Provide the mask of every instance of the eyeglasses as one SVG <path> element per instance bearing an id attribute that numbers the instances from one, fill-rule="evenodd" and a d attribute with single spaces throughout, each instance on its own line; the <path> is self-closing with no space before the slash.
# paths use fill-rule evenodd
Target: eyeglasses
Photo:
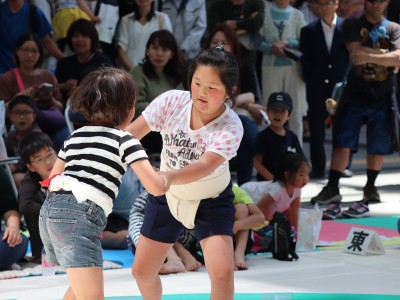
<path id="1" fill-rule="evenodd" d="M 19 50 L 25 53 L 39 54 L 37 53 L 39 53 L 39 49 L 35 48 L 29 48 L 25 47 L 23 48 L 19 48 Z"/>
<path id="2" fill-rule="evenodd" d="M 377 3 L 381 4 L 387 1 L 385 0 L 367 0 L 367 2 L 373 3 Z"/>
<path id="3" fill-rule="evenodd" d="M 22 111 L 11 111 L 11 114 L 14 115 L 18 116 L 19 117 L 26 117 L 34 113 L 33 111 L 29 110 L 26 110 Z"/>
<path id="4" fill-rule="evenodd" d="M 31 163 L 36 163 L 34 164 L 42 165 L 46 163 L 48 161 L 52 161 L 54 159 L 55 155 L 55 154 L 53 151 L 52 153 L 47 155 L 46 157 L 42 158 L 39 159 L 35 161 L 31 161 Z"/>

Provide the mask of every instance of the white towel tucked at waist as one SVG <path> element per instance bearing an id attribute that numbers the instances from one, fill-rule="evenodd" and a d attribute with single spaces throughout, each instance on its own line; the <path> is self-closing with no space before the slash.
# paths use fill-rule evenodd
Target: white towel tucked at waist
<path id="1" fill-rule="evenodd" d="M 220 193 L 224 191 L 230 182 L 231 180 L 228 163 L 224 167 L 220 168 L 217 173 L 213 173 L 197 181 L 188 184 L 176 185 L 171 185 L 170 188 L 166 194 L 167 201 L 171 214 L 187 228 L 190 229 L 194 228 L 194 222 L 197 210 L 201 200 L 204 199 L 217 197 Z M 160 171 L 169 171 L 173 170 L 166 165 L 161 158 L 161 162 Z"/>
<path id="2" fill-rule="evenodd" d="M 75 197 L 78 203 L 84 202 L 85 200 L 89 200 L 95 203 L 103 209 L 106 217 L 111 213 L 112 209 L 112 203 L 110 204 L 102 194 L 102 192 L 95 188 L 79 181 L 75 178 L 61 174 L 55 177 L 51 180 L 50 187 L 50 191 L 57 191 L 62 190 L 67 191 L 71 191 Z"/>

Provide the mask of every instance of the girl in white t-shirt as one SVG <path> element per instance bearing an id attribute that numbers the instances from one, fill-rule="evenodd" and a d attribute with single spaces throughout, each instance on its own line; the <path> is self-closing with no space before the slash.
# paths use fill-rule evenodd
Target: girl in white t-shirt
<path id="1" fill-rule="evenodd" d="M 257 204 L 260 209 L 263 213 L 267 221 L 271 220 L 275 212 L 279 212 L 284 213 L 292 226 L 297 229 L 298 219 L 300 204 L 301 190 L 309 181 L 310 166 L 305 157 L 301 154 L 288 152 L 283 155 L 277 167 L 274 177 L 274 181 L 252 182 L 248 182 L 240 187 L 247 192 Z"/>
<path id="2" fill-rule="evenodd" d="M 164 196 L 156 197 L 150 194 L 146 205 L 143 224 L 137 246 L 132 271 L 144 299 L 161 299 L 162 287 L 158 273 L 163 264 L 168 253 L 184 228 L 194 228 L 195 234 L 200 243 L 211 282 L 211 299 L 233 300 L 234 288 L 234 253 L 232 240 L 235 210 L 233 202 L 234 198 L 229 169 L 229 160 L 236 155 L 243 133 L 241 122 L 237 115 L 225 102 L 234 102 L 239 70 L 235 58 L 231 53 L 223 51 L 222 46 L 211 49 L 203 50 L 194 60 L 189 71 L 190 92 L 174 90 L 164 93 L 150 103 L 142 114 L 126 129 L 140 139 L 151 131 L 160 131 L 163 141 L 163 148 L 161 154 L 161 170 L 166 171 L 170 179 L 170 191 Z"/>
<path id="3" fill-rule="evenodd" d="M 118 59 L 120 64 L 125 70 L 130 71 L 135 66 L 139 65 L 145 57 L 146 53 L 146 44 L 151 34 L 156 31 L 164 29 L 172 32 L 172 26 L 168 15 L 162 12 L 154 11 L 154 0 L 134 0 L 135 11 L 124 16 L 120 20 L 118 27 L 116 36 L 118 48 Z"/>

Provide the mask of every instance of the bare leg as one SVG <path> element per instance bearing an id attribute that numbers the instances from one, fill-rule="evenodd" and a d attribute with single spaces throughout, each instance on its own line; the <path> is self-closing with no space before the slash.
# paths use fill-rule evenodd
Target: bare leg
<path id="1" fill-rule="evenodd" d="M 385 158 L 381 155 L 374 155 L 368 154 L 367 157 L 367 168 L 371 170 L 373 170 L 380 171 L 382 167 L 383 162 L 383 158 Z"/>
<path id="2" fill-rule="evenodd" d="M 157 300 L 161 299 L 162 293 L 162 284 L 158 273 L 162 266 L 173 244 L 168 244 L 155 241 L 140 235 L 132 268 L 132 273 L 137 282 L 140 291 L 144 300 Z"/>
<path id="3" fill-rule="evenodd" d="M 110 231 L 104 231 L 103 234 L 102 243 L 102 247 L 108 249 L 126 249 L 128 245 L 127 244 L 127 239 L 128 231 L 126 230 L 122 230 L 115 233 Z"/>
<path id="4" fill-rule="evenodd" d="M 347 166 L 349 161 L 350 152 L 350 148 L 335 147 L 332 157 L 330 169 L 341 172 L 343 172 Z"/>
<path id="5" fill-rule="evenodd" d="M 75 295 L 73 291 L 71 286 L 69 286 L 69 287 L 64 295 L 63 300 L 76 300 Z"/>
<path id="6" fill-rule="evenodd" d="M 233 242 L 231 236 L 221 235 L 216 235 L 204 239 L 200 242 L 204 255 L 206 267 L 211 281 L 211 293 L 210 300 L 218 300 L 222 299 L 227 300 L 232 300 L 234 293 L 234 275 L 233 252 Z"/>
<path id="7" fill-rule="evenodd" d="M 67 291 L 64 297 L 65 300 L 75 299 L 96 300 L 100 299 L 104 299 L 104 290 L 103 273 L 103 269 L 99 268 L 69 268 L 66 270 L 68 279 L 71 285 Z M 71 297 L 73 298 L 66 298 Z"/>
<path id="8" fill-rule="evenodd" d="M 200 262 L 195 259 L 191 253 L 178 242 L 174 244 L 174 248 L 176 252 L 182 260 L 185 266 L 187 271 L 193 271 L 199 269 L 202 265 Z"/>
<path id="9" fill-rule="evenodd" d="M 247 270 L 248 266 L 245 262 L 245 252 L 247 244 L 247 242 L 249 234 L 249 230 L 240 230 L 235 236 L 236 240 L 235 247 L 234 256 L 235 270 Z"/>
<path id="10" fill-rule="evenodd" d="M 185 272 L 186 270 L 185 266 L 181 259 L 175 251 L 174 248 L 171 248 L 167 256 L 167 262 L 165 262 L 159 271 L 159 274 L 165 274 L 176 273 Z"/>
<path id="11" fill-rule="evenodd" d="M 235 270 L 247 270 L 248 266 L 245 262 L 245 253 L 249 232 L 249 230 L 237 230 L 235 225 L 234 227 L 235 241 L 234 260 L 235 266 Z M 246 219 L 249 215 L 249 210 L 246 204 L 238 204 L 234 206 L 236 207 L 235 217 L 235 223 L 240 220 Z"/>

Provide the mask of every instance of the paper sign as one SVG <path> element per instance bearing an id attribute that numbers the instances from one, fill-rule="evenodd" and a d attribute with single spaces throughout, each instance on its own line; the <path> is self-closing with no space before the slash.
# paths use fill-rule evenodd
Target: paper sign
<path id="1" fill-rule="evenodd" d="M 378 234 L 374 230 L 370 230 L 363 228 L 352 227 L 347 237 L 343 251 L 344 252 L 358 255 L 375 254 L 384 254 L 385 250 Z"/>

